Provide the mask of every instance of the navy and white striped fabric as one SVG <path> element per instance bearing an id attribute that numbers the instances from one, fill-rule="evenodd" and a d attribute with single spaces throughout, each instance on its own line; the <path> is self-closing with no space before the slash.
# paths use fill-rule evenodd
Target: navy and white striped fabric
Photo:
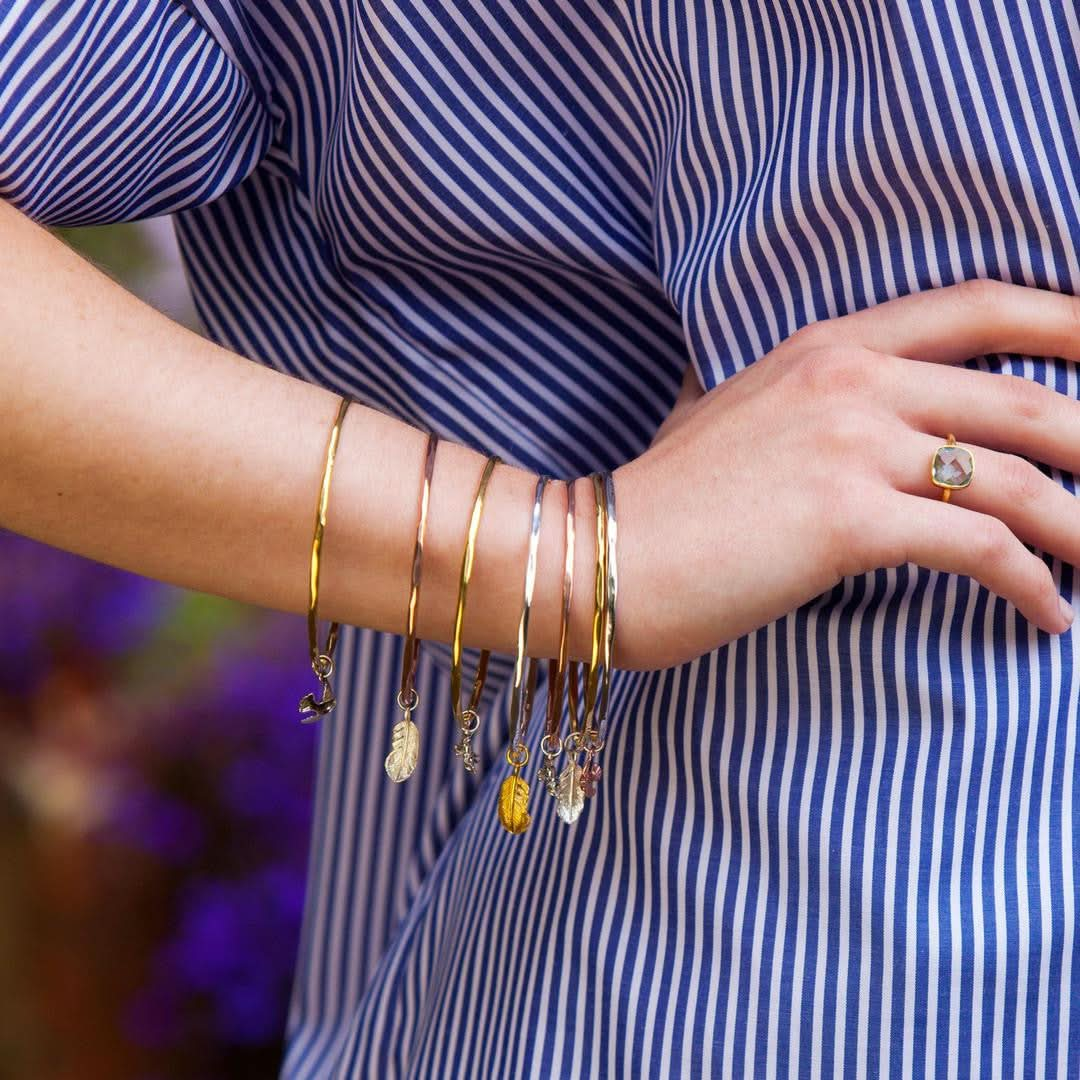
<path id="1" fill-rule="evenodd" d="M 211 334 L 237 351 L 528 467 L 564 476 L 616 465 L 641 452 L 671 404 L 687 359 L 711 388 L 808 322 L 937 284 L 983 275 L 1073 292 L 1080 281 L 1080 28 L 1073 3 L 1022 0 L 0 0 L 0 192 L 43 222 L 88 223 L 173 213 L 196 299 Z M 776 622 L 680 669 L 615 675 L 604 781 L 579 823 L 567 828 L 542 796 L 524 837 L 506 835 L 493 814 L 508 698 L 505 663 L 491 679 L 478 776 L 466 777 L 452 753 L 445 648 L 428 648 L 419 672 L 426 754 L 414 779 L 395 786 L 382 773 L 401 639 L 348 627 L 341 640 L 340 709 L 323 723 L 306 913 L 283 1077 L 1080 1076 L 1076 893 L 1078 637 L 1044 635 L 971 580 L 907 565 L 852 578 Z M 1077 398 L 1077 372 L 1061 360 L 993 355 L 969 366 L 1018 372 Z M 1074 571 L 1047 557 L 1067 597 Z M 535 764 L 541 716 L 528 734 Z"/>

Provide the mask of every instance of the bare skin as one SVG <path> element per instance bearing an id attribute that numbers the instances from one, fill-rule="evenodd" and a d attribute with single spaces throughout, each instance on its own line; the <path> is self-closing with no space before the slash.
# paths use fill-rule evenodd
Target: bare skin
<path id="1" fill-rule="evenodd" d="M 1080 299 L 991 281 L 925 291 L 805 328 L 716 389 L 703 394 L 690 373 L 674 411 L 647 452 L 617 470 L 620 582 L 616 662 L 621 668 L 660 669 L 699 656 L 784 614 L 854 573 L 909 562 L 971 576 L 1007 599 L 1039 627 L 1056 634 L 1066 626 L 1049 570 L 1024 542 L 1076 564 L 1080 559 L 1080 503 L 1023 457 L 1080 473 L 1080 403 L 1027 380 L 954 366 L 969 356 L 1005 351 L 1080 360 Z M 234 354 L 185 329 L 138 300 L 13 207 L 0 200 L 0 526 L 162 581 L 279 610 L 304 613 L 314 505 L 338 395 Z M 324 548 L 320 617 L 399 633 L 403 628 L 424 445 L 422 432 L 356 402 L 344 422 Z M 494 474 L 481 529 L 465 627 L 466 644 L 513 651 L 535 477 L 507 465 Z M 467 448 L 441 445 L 432 493 L 418 631 L 424 639 L 449 641 L 469 507 L 485 458 Z M 557 649 L 566 487 L 553 484 L 545 505 L 529 652 L 550 657 Z M 948 430 L 976 453 L 977 480 L 945 506 L 928 480 L 928 461 Z M 593 559 L 591 485 L 579 479 L 576 565 L 583 580 Z M 578 589 L 571 621 L 570 652 L 587 656 L 591 613 L 588 589 Z"/>

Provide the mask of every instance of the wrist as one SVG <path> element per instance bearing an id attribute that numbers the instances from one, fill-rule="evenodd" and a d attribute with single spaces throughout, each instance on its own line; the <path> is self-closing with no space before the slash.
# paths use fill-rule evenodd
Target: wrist
<path id="1" fill-rule="evenodd" d="M 657 588 L 655 568 L 658 556 L 652 538 L 656 494 L 644 475 L 640 459 L 636 459 L 613 471 L 617 509 L 617 547 L 618 591 L 613 664 L 615 668 L 642 670 L 656 668 L 661 643 L 656 640 L 657 627 L 656 612 L 657 598 L 662 595 Z"/>

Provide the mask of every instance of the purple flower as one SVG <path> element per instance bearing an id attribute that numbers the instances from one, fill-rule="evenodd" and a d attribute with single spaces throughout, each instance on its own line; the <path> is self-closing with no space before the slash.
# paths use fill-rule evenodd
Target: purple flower
<path id="1" fill-rule="evenodd" d="M 180 865 L 189 864 L 203 847 L 205 838 L 205 825 L 197 811 L 191 805 L 151 788 L 141 781 L 134 781 L 119 796 L 110 819 L 107 832 L 108 839 L 114 842 L 127 843 L 167 862 Z"/>

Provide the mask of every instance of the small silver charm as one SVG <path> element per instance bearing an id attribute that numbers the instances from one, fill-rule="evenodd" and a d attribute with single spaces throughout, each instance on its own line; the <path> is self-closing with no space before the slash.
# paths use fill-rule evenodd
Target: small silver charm
<path id="1" fill-rule="evenodd" d="M 548 792 L 553 796 L 557 796 L 557 774 L 553 761 L 549 758 L 540 767 L 537 772 L 537 781 L 544 784 Z"/>
<path id="2" fill-rule="evenodd" d="M 463 759 L 463 765 L 466 770 L 471 773 L 475 771 L 477 763 L 477 757 L 471 746 L 472 734 L 464 734 L 461 740 L 453 745 L 453 749 L 455 754 Z"/>
<path id="3" fill-rule="evenodd" d="M 479 727 L 479 715 L 472 709 L 466 709 L 462 712 L 459 729 L 461 733 L 461 738 L 453 747 L 454 753 L 462 759 L 464 768 L 470 773 L 474 773 L 479 760 L 472 746 L 472 740 Z"/>

